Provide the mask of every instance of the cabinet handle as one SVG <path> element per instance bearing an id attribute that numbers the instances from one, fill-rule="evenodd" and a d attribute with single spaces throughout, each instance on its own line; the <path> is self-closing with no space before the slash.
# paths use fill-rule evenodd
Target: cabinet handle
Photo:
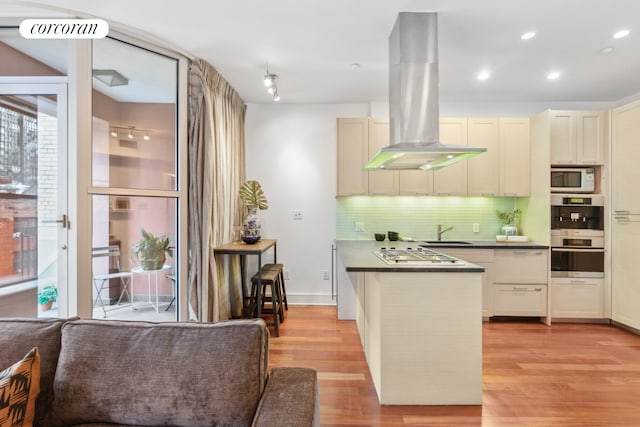
<path id="1" fill-rule="evenodd" d="M 630 214 L 630 211 L 626 210 L 614 210 L 614 212 L 615 214 L 628 215 Z"/>
<path id="2" fill-rule="evenodd" d="M 519 193 L 511 192 L 504 192 L 503 195 L 506 196 L 517 196 L 518 194 Z"/>
<path id="3" fill-rule="evenodd" d="M 573 284 L 583 284 L 586 282 L 583 280 L 571 280 L 570 283 Z"/>
<path id="4" fill-rule="evenodd" d="M 630 221 L 629 217 L 623 216 L 616 216 L 614 217 L 617 221 L 622 222 L 630 222 Z"/>
<path id="5" fill-rule="evenodd" d="M 535 288 L 536 293 L 537 292 L 541 292 L 542 290 L 542 288 Z"/>
<path id="6" fill-rule="evenodd" d="M 483 196 L 495 196 L 495 193 L 491 192 L 484 192 L 480 194 Z"/>

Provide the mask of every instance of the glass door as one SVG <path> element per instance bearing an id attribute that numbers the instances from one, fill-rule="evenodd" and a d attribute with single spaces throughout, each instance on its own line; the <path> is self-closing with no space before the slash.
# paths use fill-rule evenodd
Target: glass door
<path id="1" fill-rule="evenodd" d="M 69 225 L 67 218 L 67 125 L 66 83 L 4 83 L 0 78 L 0 317 L 20 316 L 31 317 L 65 317 L 68 311 L 67 298 L 67 232 Z"/>
<path id="2" fill-rule="evenodd" d="M 181 204 L 180 183 L 178 179 L 178 59 L 110 36 L 93 42 L 92 153 L 91 166 L 92 252 L 93 317 L 98 318 L 166 322 L 178 320 L 180 300 L 179 211 Z"/>

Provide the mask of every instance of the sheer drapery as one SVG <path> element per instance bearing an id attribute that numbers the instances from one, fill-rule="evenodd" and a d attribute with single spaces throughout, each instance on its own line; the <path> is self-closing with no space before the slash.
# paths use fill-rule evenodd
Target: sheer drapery
<path id="1" fill-rule="evenodd" d="M 244 126 L 246 106 L 237 93 L 215 69 L 203 60 L 197 59 L 192 63 L 190 73 L 189 156 L 189 314 L 192 321 L 220 321 L 242 314 L 242 291 L 239 285 L 240 273 L 238 260 L 234 256 L 226 266 L 213 256 L 212 247 L 234 240 L 236 228 L 242 224 L 242 212 L 239 205 L 238 192 L 245 176 L 244 161 Z"/>

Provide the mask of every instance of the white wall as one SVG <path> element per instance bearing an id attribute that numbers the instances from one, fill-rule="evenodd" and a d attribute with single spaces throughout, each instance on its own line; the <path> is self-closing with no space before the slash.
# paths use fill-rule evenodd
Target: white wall
<path id="1" fill-rule="evenodd" d="M 245 127 L 246 161 L 246 179 L 257 179 L 262 185 L 269 203 L 269 210 L 261 211 L 263 238 L 274 238 L 278 240 L 277 249 L 278 262 L 283 263 L 290 276 L 286 282 L 288 301 L 292 303 L 317 304 L 334 304 L 331 295 L 331 280 L 323 280 L 323 273 L 331 270 L 331 246 L 335 237 L 336 207 L 335 195 L 337 183 L 336 117 L 365 117 L 369 115 L 369 104 L 332 105 L 275 104 L 248 104 Z M 293 220 L 293 210 L 302 210 L 303 220 Z"/>

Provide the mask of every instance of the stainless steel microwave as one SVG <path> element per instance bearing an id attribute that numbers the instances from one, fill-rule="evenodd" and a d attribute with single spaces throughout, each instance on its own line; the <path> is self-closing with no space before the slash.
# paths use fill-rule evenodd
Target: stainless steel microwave
<path id="1" fill-rule="evenodd" d="M 595 168 L 586 168 L 579 167 L 575 168 L 551 168 L 551 192 L 566 193 L 591 193 L 595 192 Z"/>

